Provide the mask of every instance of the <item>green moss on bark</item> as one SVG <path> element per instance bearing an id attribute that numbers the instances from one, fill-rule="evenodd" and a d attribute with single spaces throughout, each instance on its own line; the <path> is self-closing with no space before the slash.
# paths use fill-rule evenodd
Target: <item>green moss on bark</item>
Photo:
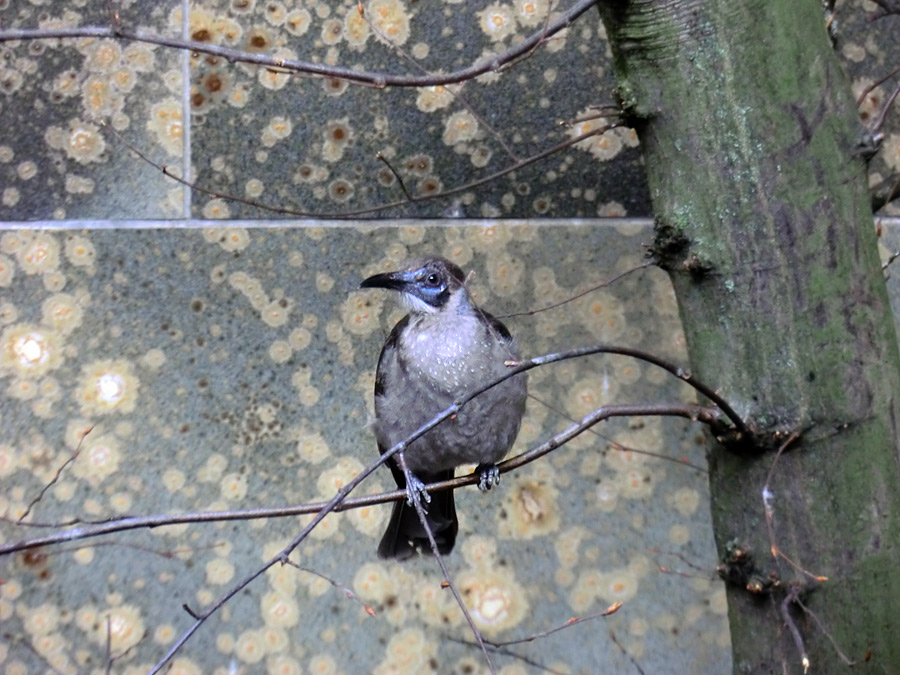
<path id="1" fill-rule="evenodd" d="M 656 252 L 676 288 L 693 374 L 717 389 L 761 434 L 760 452 L 742 454 L 715 447 L 711 456 L 712 509 L 720 551 L 737 538 L 778 571 L 783 584 L 763 603 L 740 588 L 728 591 L 736 672 L 801 672 L 799 655 L 778 611 L 785 586 L 795 583 L 812 588 L 808 601 L 850 657 L 861 658 L 868 648 L 888 671 L 900 660 L 900 617 L 884 608 L 900 606 L 900 575 L 890 574 L 900 554 L 900 454 L 895 446 L 900 357 L 877 253 L 863 160 L 856 149 L 863 134 L 847 82 L 832 52 L 818 1 L 771 2 L 767 0 L 607 0 L 601 6 L 627 105 L 642 142 L 658 226 Z M 819 585 L 783 561 L 773 561 L 761 494 L 780 438 L 797 429 L 805 433 L 779 460 L 772 484 L 776 546 L 800 565 L 830 579 Z M 795 614 L 817 672 L 830 672 L 839 659 L 814 621 Z"/>

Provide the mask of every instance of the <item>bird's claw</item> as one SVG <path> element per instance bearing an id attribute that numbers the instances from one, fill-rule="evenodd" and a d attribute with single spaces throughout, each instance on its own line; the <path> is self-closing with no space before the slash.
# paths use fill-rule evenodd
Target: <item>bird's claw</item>
<path id="1" fill-rule="evenodd" d="M 496 465 L 480 465 L 476 468 L 476 472 L 479 473 L 478 489 L 483 492 L 490 490 L 494 486 L 499 484 L 500 480 L 500 472 Z"/>
<path id="2" fill-rule="evenodd" d="M 419 499 L 426 504 L 430 503 L 431 498 L 426 489 L 424 483 L 413 474 L 408 472 L 407 477 L 407 484 L 406 488 L 407 494 L 407 504 L 412 507 Z"/>

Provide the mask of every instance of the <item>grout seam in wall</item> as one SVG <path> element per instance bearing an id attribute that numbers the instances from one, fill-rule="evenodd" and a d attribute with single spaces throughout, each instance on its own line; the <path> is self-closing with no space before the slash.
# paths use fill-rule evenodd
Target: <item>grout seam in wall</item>
<path id="1" fill-rule="evenodd" d="M 253 229 L 278 228 L 359 228 L 376 229 L 399 226 L 446 227 L 494 226 L 498 225 L 552 227 L 570 226 L 593 227 L 652 227 L 654 220 L 650 218 L 570 218 L 548 219 L 427 219 L 319 220 L 315 219 L 233 220 L 188 219 L 154 220 L 112 219 L 108 220 L 86 219 L 18 221 L 0 221 L 0 230 L 25 229 L 79 230 L 84 229 L 186 229 L 241 227 Z M 900 228 L 900 217 L 884 217 L 877 220 L 884 228 Z"/>
<path id="2" fill-rule="evenodd" d="M 182 204 L 184 218 L 188 219 L 192 218 L 192 189 L 188 186 L 192 181 L 191 164 L 192 160 L 191 113 L 191 89 L 190 66 L 191 51 L 183 49 L 181 54 L 182 62 L 182 145 L 183 149 L 182 164 L 182 176 L 188 184 L 182 184 L 182 191 L 183 199 Z M 190 0 L 182 0 L 182 39 L 187 42 L 190 38 Z"/>

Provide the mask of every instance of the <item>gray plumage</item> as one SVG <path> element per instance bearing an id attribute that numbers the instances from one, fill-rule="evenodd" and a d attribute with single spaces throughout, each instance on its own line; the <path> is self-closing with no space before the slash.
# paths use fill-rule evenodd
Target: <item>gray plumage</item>
<path id="1" fill-rule="evenodd" d="M 375 275 L 362 282 L 361 287 L 399 290 L 411 311 L 393 329 L 382 350 L 377 367 L 375 390 L 375 436 L 382 453 L 405 438 L 463 395 L 507 372 L 506 362 L 520 359 L 516 343 L 502 322 L 476 307 L 469 297 L 462 269 L 442 258 L 413 259 L 396 272 Z M 472 399 L 455 418 L 448 419 L 411 444 L 404 453 L 408 468 L 423 484 L 452 478 L 455 467 L 474 462 L 481 473 L 481 489 L 488 489 L 497 479 L 495 464 L 503 459 L 517 436 L 526 403 L 526 377 L 522 373 Z M 405 559 L 419 550 L 430 551 L 427 536 L 412 506 L 403 501 L 394 504 L 391 520 L 378 549 L 379 557 Z M 452 491 L 435 492 L 428 504 L 428 519 L 442 555 L 453 548 L 458 527 Z M 406 489 L 405 476 L 393 460 L 389 464 L 399 488 Z"/>

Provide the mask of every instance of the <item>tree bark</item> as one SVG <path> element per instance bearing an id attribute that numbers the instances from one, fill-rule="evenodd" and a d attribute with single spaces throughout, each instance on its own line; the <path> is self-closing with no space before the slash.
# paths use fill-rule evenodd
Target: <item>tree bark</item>
<path id="1" fill-rule="evenodd" d="M 900 659 L 900 459 L 897 438 L 900 355 L 877 250 L 865 170 L 868 135 L 859 122 L 848 83 L 830 43 L 818 0 L 604 0 L 600 6 L 615 58 L 621 102 L 641 139 L 657 223 L 654 253 L 671 278 L 678 298 L 693 375 L 712 386 L 741 413 L 755 432 L 750 445 L 710 443 L 710 487 L 716 542 L 732 582 L 728 592 L 735 673 L 800 673 L 804 649 L 815 673 L 847 671 L 825 632 L 792 598 L 795 591 L 850 660 L 867 660 L 876 672 L 896 672 Z M 762 494 L 771 470 L 771 518 L 768 522 Z M 777 458 L 777 450 L 794 431 L 803 434 Z M 798 567 L 771 554 L 773 544 Z M 797 567 L 828 578 L 818 583 Z"/>

